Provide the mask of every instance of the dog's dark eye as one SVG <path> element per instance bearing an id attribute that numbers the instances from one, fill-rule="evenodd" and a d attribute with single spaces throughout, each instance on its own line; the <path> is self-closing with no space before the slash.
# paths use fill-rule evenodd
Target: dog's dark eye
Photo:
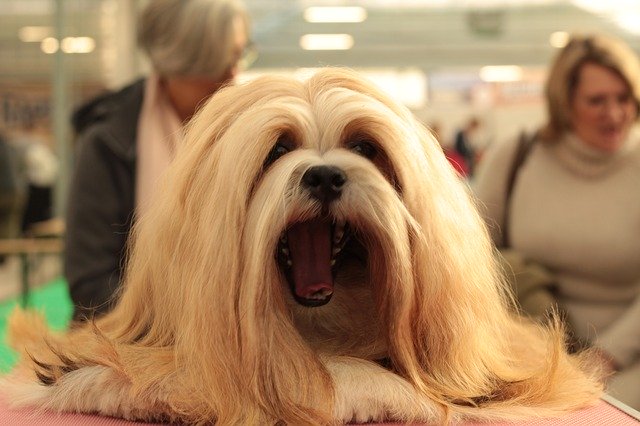
<path id="1" fill-rule="evenodd" d="M 272 149 L 269 153 L 265 161 L 264 166 L 265 168 L 272 164 L 277 160 L 292 150 L 292 147 L 290 142 L 286 140 L 279 140 Z"/>
<path id="2" fill-rule="evenodd" d="M 357 141 L 349 145 L 349 148 L 354 152 L 370 160 L 376 157 L 378 152 L 376 146 L 372 142 L 366 141 Z"/>

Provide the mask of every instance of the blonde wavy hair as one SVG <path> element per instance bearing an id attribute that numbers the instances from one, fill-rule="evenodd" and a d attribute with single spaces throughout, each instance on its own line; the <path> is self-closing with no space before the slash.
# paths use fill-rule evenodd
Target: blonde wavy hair
<path id="1" fill-rule="evenodd" d="M 518 317 L 501 275 L 486 230 L 465 187 L 446 160 L 437 141 L 406 110 L 351 70 L 325 69 L 304 82 L 282 77 L 267 77 L 221 90 L 197 113 L 151 207 L 136 225 L 122 295 L 113 313 L 60 335 L 48 331 L 34 314 L 16 311 L 10 322 L 12 344 L 23 353 L 20 365 L 5 383 L 14 403 L 65 411 L 88 411 L 134 419 L 229 424 L 332 424 L 350 421 L 444 421 L 470 418 L 488 420 L 556 416 L 594 403 L 602 391 L 598 376 L 585 357 L 566 354 L 560 325 L 547 328 Z M 295 224 L 315 224 L 324 216 L 349 227 L 351 238 L 341 249 L 331 297 L 315 308 L 300 303 L 299 285 L 288 281 L 279 252 L 283 238 Z M 339 197 L 323 203 L 304 186 L 306 173 L 315 166 L 342 170 Z"/>

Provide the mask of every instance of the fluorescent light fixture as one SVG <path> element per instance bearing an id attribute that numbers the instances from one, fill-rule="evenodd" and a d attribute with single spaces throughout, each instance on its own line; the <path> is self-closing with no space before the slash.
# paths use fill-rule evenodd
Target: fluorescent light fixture
<path id="1" fill-rule="evenodd" d="M 58 49 L 59 47 L 59 43 L 57 39 L 53 37 L 48 37 L 44 39 L 43 39 L 40 46 L 42 51 L 47 54 L 51 54 L 55 53 Z"/>
<path id="2" fill-rule="evenodd" d="M 57 38 L 52 37 L 48 37 L 41 41 L 41 50 L 47 54 L 55 54 L 60 46 L 63 52 L 71 54 L 76 53 L 91 53 L 95 48 L 95 40 L 90 37 L 66 37 L 62 40 L 61 47 Z"/>
<path id="3" fill-rule="evenodd" d="M 92 52 L 95 48 L 95 40 L 90 37 L 67 37 L 62 40 L 61 47 L 64 53 L 88 53 Z"/>
<path id="4" fill-rule="evenodd" d="M 41 42 L 46 38 L 52 36 L 53 32 L 53 28 L 48 26 L 26 26 L 18 29 L 18 36 L 21 41 L 26 42 Z"/>
<path id="5" fill-rule="evenodd" d="M 570 36 L 568 32 L 562 31 L 558 31 L 552 33 L 549 38 L 549 42 L 552 47 L 557 48 L 564 48 L 568 44 Z"/>
<path id="6" fill-rule="evenodd" d="M 367 17 L 367 11 L 362 7 L 307 7 L 303 14 L 305 21 L 313 23 L 356 23 L 363 22 Z"/>
<path id="7" fill-rule="evenodd" d="M 480 69 L 480 77 L 483 81 L 488 82 L 509 82 L 518 81 L 522 79 L 523 72 L 521 67 L 513 65 L 507 65 L 503 66 L 485 66 Z"/>
<path id="8" fill-rule="evenodd" d="M 306 34 L 301 37 L 299 43 L 301 48 L 308 50 L 347 50 L 352 48 L 354 44 L 354 40 L 352 36 L 348 34 Z"/>

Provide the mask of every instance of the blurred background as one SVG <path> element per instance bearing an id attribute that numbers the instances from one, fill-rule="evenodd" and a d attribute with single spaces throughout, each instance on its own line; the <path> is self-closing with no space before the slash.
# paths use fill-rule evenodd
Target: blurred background
<path id="1" fill-rule="evenodd" d="M 266 72 L 303 73 L 322 65 L 348 66 L 362 71 L 409 107 L 424 124 L 437 126 L 444 145 L 451 143 L 454 132 L 472 116 L 478 116 L 483 124 L 475 143 L 481 145 L 512 136 L 523 128 L 535 128 L 544 117 L 541 98 L 546 66 L 557 48 L 563 46 L 569 32 L 601 31 L 618 36 L 640 50 L 640 2 L 633 0 L 344 0 L 246 0 L 253 22 L 252 38 L 256 51 L 254 66 L 239 79 Z M 73 108 L 97 93 L 123 85 L 146 71 L 146 64 L 135 46 L 135 15 L 143 2 L 139 0 L 0 0 L 0 129 L 6 133 L 32 122 L 55 150 L 60 162 L 54 208 L 62 210 L 69 168 L 73 161 L 69 117 Z M 339 9 L 321 9 L 328 6 L 343 7 Z"/>
<path id="2" fill-rule="evenodd" d="M 346 66 L 361 71 L 413 111 L 419 120 L 438 131 L 442 145 L 451 146 L 455 132 L 475 117 L 483 125 L 473 142 L 478 149 L 538 126 L 545 118 L 542 95 L 547 67 L 555 51 L 564 45 L 570 32 L 603 32 L 617 36 L 640 51 L 640 1 L 636 0 L 335 0 L 245 0 L 253 22 L 252 40 L 255 48 L 252 67 L 240 75 L 239 81 L 269 72 L 304 75 L 323 65 Z M 62 217 L 73 156 L 73 138 L 69 117 L 74 108 L 100 92 L 117 88 L 145 73 L 149 68 L 135 46 L 135 17 L 143 0 L 0 0 L 0 132 L 10 136 L 28 129 L 50 147 L 58 161 L 53 194 L 54 216 Z M 56 319 L 69 314 L 58 256 L 25 256 L 0 268 L 0 345 L 5 313 L 17 298 L 27 270 L 27 284 L 48 289 L 41 299 L 56 309 Z M 0 346 L 0 371 L 3 366 Z"/>

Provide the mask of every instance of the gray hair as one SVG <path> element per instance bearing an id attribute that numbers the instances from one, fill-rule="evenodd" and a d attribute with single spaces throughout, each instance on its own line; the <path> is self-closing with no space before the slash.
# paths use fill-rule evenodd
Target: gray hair
<path id="1" fill-rule="evenodd" d="M 140 46 L 147 54 L 155 71 L 164 76 L 207 76 L 216 77 L 222 75 L 227 68 L 233 65 L 234 58 L 233 45 L 233 21 L 237 16 L 244 21 L 245 31 L 249 31 L 248 17 L 244 4 L 239 0 L 150 0 L 139 16 L 137 39 Z"/>
<path id="2" fill-rule="evenodd" d="M 545 91 L 548 114 L 547 123 L 541 130 L 540 136 L 547 141 L 554 141 L 570 128 L 570 122 L 571 100 L 578 82 L 578 77 L 583 65 L 589 63 L 600 65 L 609 69 L 620 77 L 627 85 L 637 105 L 640 105 L 640 62 L 636 53 L 623 41 L 613 37 L 599 34 L 591 35 L 573 35 L 568 43 L 557 55 L 549 71 Z"/>

